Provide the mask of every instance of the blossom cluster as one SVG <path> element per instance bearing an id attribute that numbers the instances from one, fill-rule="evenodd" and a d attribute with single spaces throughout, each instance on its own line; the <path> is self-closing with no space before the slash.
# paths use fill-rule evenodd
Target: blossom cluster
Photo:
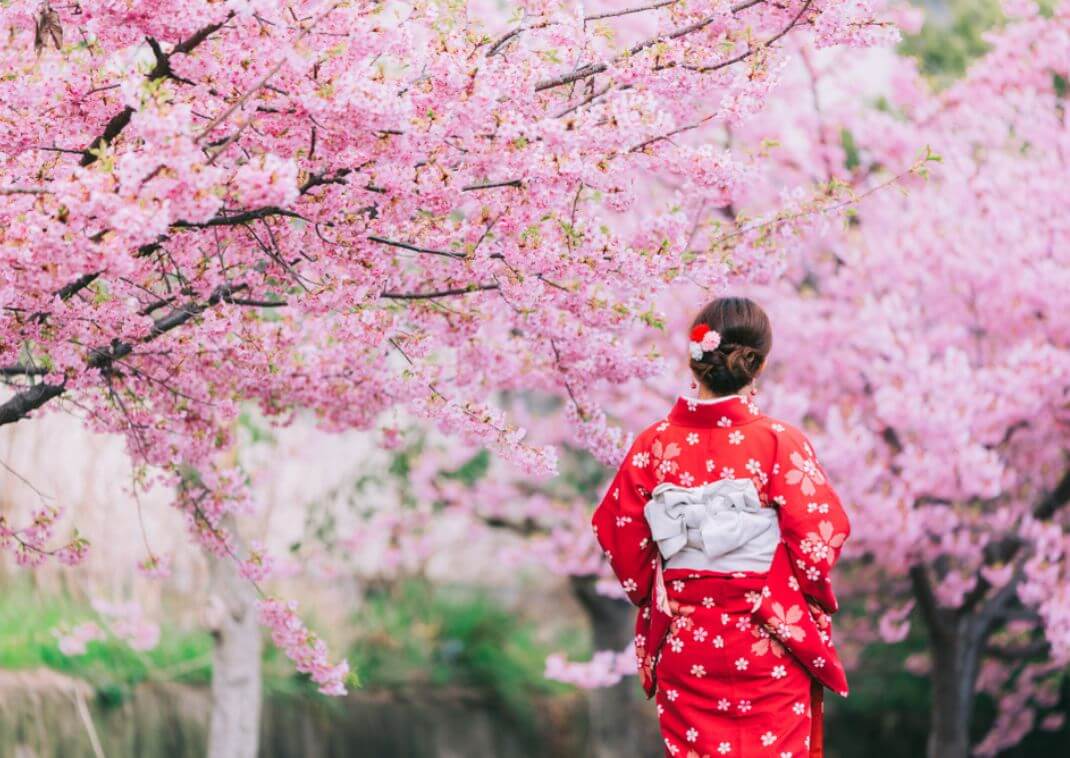
<path id="1" fill-rule="evenodd" d="M 60 627 L 53 630 L 53 634 L 57 639 L 59 649 L 65 656 L 78 656 L 86 654 L 90 642 L 107 640 L 110 636 L 118 639 L 137 651 L 147 651 L 156 647 L 160 638 L 160 628 L 158 623 L 146 618 L 140 604 L 135 602 L 112 603 L 94 597 L 91 604 L 99 617 L 99 621 L 86 621 L 67 629 Z"/>
<path id="2" fill-rule="evenodd" d="M 16 561 L 20 566 L 35 567 L 51 556 L 61 563 L 68 566 L 77 566 L 88 556 L 89 542 L 76 532 L 68 542 L 57 547 L 52 544 L 56 524 L 62 513 L 61 509 L 46 505 L 37 509 L 32 513 L 29 525 L 20 528 L 10 525 L 6 516 L 0 514 L 0 548 L 12 549 Z"/>
<path id="3" fill-rule="evenodd" d="M 622 678 L 636 673 L 635 652 L 630 647 L 623 652 L 599 651 L 594 654 L 590 661 L 582 662 L 569 661 L 561 654 L 552 654 L 547 658 L 545 673 L 547 678 L 585 688 L 609 687 L 617 684 Z"/>
<path id="4" fill-rule="evenodd" d="M 771 103 L 800 42 L 858 50 L 895 36 L 868 0 L 727 4 L 718 0 L 656 4 L 588 22 L 582 4 L 521 4 L 520 15 L 479 2 L 406 6 L 375 3 L 132 0 L 122 3 L 2 5 L 0 107 L 0 375 L 10 391 L 0 403 L 0 426 L 60 407 L 79 414 L 94 431 L 123 434 L 137 466 L 160 471 L 195 539 L 216 556 L 238 555 L 224 520 L 254 507 L 233 460 L 233 425 L 248 404 L 279 425 L 306 411 L 331 430 L 371 429 L 386 412 L 408 411 L 467 444 L 485 446 L 526 474 L 554 473 L 557 453 L 505 413 L 503 397 L 519 392 L 548 394 L 569 406 L 565 439 L 609 461 L 625 447 L 596 395 L 585 390 L 650 378 L 661 364 L 633 338 L 661 325 L 659 297 L 686 277 L 712 283 L 766 275 L 782 266 L 779 248 L 798 212 L 772 204 L 757 227 L 710 237 L 710 214 L 727 210 L 768 160 L 764 152 L 730 146 L 731 135 Z M 0 540 L 26 565 L 41 561 L 40 527 L 26 534 L 4 527 Z M 838 199 L 803 183 L 784 207 L 819 206 Z M 240 566 L 248 578 L 264 579 L 272 560 L 258 552 Z M 67 563 L 83 558 L 84 542 L 56 552 Z"/>
<path id="5" fill-rule="evenodd" d="M 1057 191 L 1065 142 L 1065 116 L 1060 83 L 1070 72 L 1064 53 L 1070 18 L 1065 5 L 1049 19 L 1028 13 L 989 38 L 993 48 L 958 83 L 933 92 L 909 60 L 888 58 L 886 82 L 866 81 L 884 101 L 881 108 L 857 108 L 860 85 L 853 83 L 850 65 L 837 54 L 809 60 L 818 101 L 800 163 L 784 163 L 785 176 L 803 170 L 827 177 L 856 196 L 845 223 L 803 227 L 782 279 L 751 291 L 770 310 L 777 341 L 763 386 L 771 411 L 809 428 L 824 465 L 847 503 L 854 529 L 846 555 L 866 559 L 844 581 L 843 592 L 865 598 L 875 638 L 892 644 L 905 638 L 914 622 L 939 630 L 947 613 L 979 634 L 983 644 L 961 652 L 985 661 L 1001 713 L 977 753 L 988 756 L 1012 746 L 1039 723 L 1053 703 L 1043 695 L 1061 679 L 1070 654 L 1070 538 L 1067 526 L 1067 389 L 1070 385 L 1070 325 L 1061 314 L 1070 269 L 1067 195 Z M 947 663 L 930 655 L 927 672 L 932 677 L 947 675 Z M 898 192 L 879 191 L 886 181 L 910 168 Z M 927 159 L 920 169 L 910 162 L 919 152 Z"/>
<path id="6" fill-rule="evenodd" d="M 270 631 L 273 643 L 281 649 L 294 664 L 298 671 L 309 674 L 311 678 L 319 687 L 319 691 L 327 695 L 340 696 L 346 694 L 346 683 L 349 677 L 349 667 L 346 661 L 336 664 L 330 664 L 325 643 L 305 626 L 296 613 L 297 605 L 295 601 L 285 602 L 275 598 L 268 598 L 258 602 L 259 621 Z"/>

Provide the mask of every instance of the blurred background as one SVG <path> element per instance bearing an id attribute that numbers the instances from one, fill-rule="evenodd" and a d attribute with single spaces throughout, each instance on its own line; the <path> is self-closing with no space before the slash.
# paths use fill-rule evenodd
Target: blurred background
<path id="1" fill-rule="evenodd" d="M 204 754 L 212 705 L 212 674 L 236 647 L 259 656 L 264 698 L 259 722 L 261 756 L 660 756 L 655 716 L 629 672 L 632 610 L 606 581 L 586 525 L 609 471 L 577 448 L 563 452 L 560 476 L 549 486 L 534 488 L 497 465 L 486 451 L 461 448 L 399 416 L 366 433 L 326 434 L 302 418 L 286 429 L 271 429 L 251 413 L 241 418 L 236 451 L 262 506 L 237 526 L 243 540 L 284 558 L 273 568 L 279 596 L 300 599 L 303 618 L 351 665 L 361 683 L 342 699 L 325 698 L 269 643 L 248 613 L 250 589 L 192 545 L 166 491 L 131 496 L 131 466 L 120 440 L 86 432 L 77 419 L 58 414 L 0 430 L 0 513 L 29 513 L 45 491 L 93 544 L 91 558 L 76 572 L 51 564 L 30 572 L 6 561 L 0 569 L 0 756 L 195 756 Z M 925 754 L 931 696 L 924 661 L 925 629 L 917 624 L 901 641 L 857 645 L 850 652 L 852 696 L 827 704 L 827 755 L 905 757 Z M 997 0 L 925 0 L 925 24 L 905 35 L 900 47 L 936 89 L 950 87 L 987 48 L 986 33 L 1005 22 Z M 998 754 L 1006 756 L 1070 756 L 1070 728 L 1058 720 Z M 982 694 L 971 730 L 979 741 L 997 716 L 994 701 Z M 539 403 L 514 397 L 511 412 L 538 428 Z M 1064 679 L 1048 710 L 1055 714 L 1070 709 L 1070 693 Z M 861 599 L 844 612 L 863 618 L 871 611 Z M 143 555 L 156 557 L 137 569 Z"/>

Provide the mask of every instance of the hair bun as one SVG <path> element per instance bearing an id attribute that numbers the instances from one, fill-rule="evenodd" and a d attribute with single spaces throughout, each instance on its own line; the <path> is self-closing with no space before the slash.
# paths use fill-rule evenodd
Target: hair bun
<path id="1" fill-rule="evenodd" d="M 747 345 L 730 344 L 725 351 L 724 359 L 727 370 L 734 376 L 740 379 L 746 379 L 747 383 L 753 380 L 761 366 L 764 356 L 756 349 Z"/>
<path id="2" fill-rule="evenodd" d="M 702 353 L 701 359 L 691 359 L 690 366 L 697 379 L 717 395 L 734 394 L 752 382 L 761 370 L 772 345 L 771 325 L 765 312 L 754 302 L 745 298 L 721 298 L 710 303 L 698 314 L 693 323 L 693 328 L 703 324 L 721 336 L 721 342 L 716 349 Z"/>

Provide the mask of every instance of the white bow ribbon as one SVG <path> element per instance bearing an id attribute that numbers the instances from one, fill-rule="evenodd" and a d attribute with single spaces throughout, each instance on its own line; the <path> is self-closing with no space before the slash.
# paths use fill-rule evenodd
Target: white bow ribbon
<path id="1" fill-rule="evenodd" d="M 689 545 L 700 549 L 711 560 L 735 551 L 769 530 L 776 522 L 776 510 L 762 508 L 754 482 L 749 479 L 722 480 L 691 489 L 667 483 L 656 486 L 644 510 L 644 514 L 663 557 L 666 561 Z"/>

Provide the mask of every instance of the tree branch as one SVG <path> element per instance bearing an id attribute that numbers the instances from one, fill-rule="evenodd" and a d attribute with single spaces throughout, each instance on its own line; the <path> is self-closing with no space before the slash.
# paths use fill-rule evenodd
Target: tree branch
<path id="1" fill-rule="evenodd" d="M 0 404 L 0 426 L 18 421 L 64 392 L 65 386 L 42 382 L 18 393 L 2 404 Z"/>
<path id="2" fill-rule="evenodd" d="M 585 17 L 583 23 L 599 20 L 624 16 L 647 11 L 659 9 L 667 6 L 676 4 L 680 0 L 663 0 L 649 5 L 630 8 L 617 11 L 612 11 Z"/>
<path id="3" fill-rule="evenodd" d="M 688 69 L 704 74 L 724 68 L 744 60 L 760 50 L 768 48 L 788 33 L 796 26 L 811 4 L 812 0 L 806 0 L 798 12 L 787 26 L 772 37 L 754 47 L 750 47 L 745 51 L 734 57 L 710 66 Z"/>
<path id="4" fill-rule="evenodd" d="M 0 367 L 0 376 L 42 376 L 48 374 L 48 369 L 41 367 L 36 367 L 21 365 L 8 366 Z"/>
<path id="5" fill-rule="evenodd" d="M 525 31 L 532 29 L 543 28 L 549 25 L 550 21 L 542 21 L 526 26 L 518 26 L 505 34 L 492 44 L 486 54 L 488 58 L 498 54 L 509 41 Z"/>
<path id="6" fill-rule="evenodd" d="M 268 83 L 268 82 L 282 67 L 287 62 L 288 58 L 284 56 L 252 86 L 248 89 L 221 113 L 211 120 L 208 124 L 194 140 L 196 144 L 207 136 L 218 126 L 224 122 L 254 94 Z M 315 18 L 296 35 L 290 44 L 295 45 L 299 42 L 328 15 L 336 8 L 337 3 L 333 3 Z"/>
<path id="7" fill-rule="evenodd" d="M 1047 519 L 1054 515 L 1056 511 L 1065 505 L 1070 501 L 1070 468 L 1063 475 L 1061 479 L 1053 490 L 1039 502 L 1034 511 L 1034 516 L 1040 519 Z"/>
<path id="8" fill-rule="evenodd" d="M 988 645 L 984 650 L 986 655 L 1005 661 L 1017 661 L 1034 658 L 1046 658 L 1050 652 L 1050 645 L 1044 638 L 1026 644 L 1011 646 Z"/>
<path id="9" fill-rule="evenodd" d="M 24 194 L 27 195 L 44 195 L 51 194 L 50 190 L 43 188 L 19 186 L 2 186 L 0 189 L 0 196 Z"/>
<path id="10" fill-rule="evenodd" d="M 446 297 L 469 294 L 474 292 L 498 290 L 500 285 L 494 284 L 480 284 L 461 288 L 455 288 L 437 291 L 409 293 L 388 292 L 384 292 L 379 296 L 385 299 L 408 300 L 413 300 L 432 299 L 442 297 Z"/>
<path id="11" fill-rule="evenodd" d="M 234 293 L 249 288 L 246 284 L 218 286 L 206 301 L 189 303 L 155 320 L 152 330 L 141 342 L 146 343 L 180 326 L 214 305 L 231 299 Z M 43 382 L 21 391 L 0 405 L 0 426 L 19 421 L 65 391 L 65 384 L 60 385 Z M 133 351 L 133 344 L 115 339 L 111 346 L 91 349 L 86 363 L 87 367 L 108 372 L 115 361 L 124 358 Z"/>
<path id="12" fill-rule="evenodd" d="M 164 54 L 155 39 L 146 38 L 156 57 L 156 64 L 146 77 L 150 81 L 166 77 L 170 77 L 183 82 L 192 83 L 174 74 L 170 65 L 170 56 L 176 53 L 188 54 L 226 23 L 235 14 L 231 10 L 222 22 L 206 26 L 175 46 L 171 53 Z M 99 135 L 82 151 L 81 166 L 89 166 L 99 158 L 96 152 L 100 147 L 110 144 L 127 126 L 134 112 L 132 108 L 126 107 L 108 121 L 103 132 Z"/>
<path id="13" fill-rule="evenodd" d="M 522 180 L 516 179 L 503 181 L 471 184 L 461 187 L 462 191 L 474 191 L 493 188 L 504 187 L 522 187 Z"/>
<path id="14" fill-rule="evenodd" d="M 354 170 L 347 168 L 342 168 L 335 172 L 333 176 L 328 176 L 325 174 L 310 174 L 307 180 L 299 188 L 300 194 L 305 194 L 311 189 L 317 186 L 332 184 L 347 184 L 346 176 Z"/>
<path id="15" fill-rule="evenodd" d="M 1022 565 L 1019 561 L 1010 580 L 995 593 L 978 611 L 978 615 L 987 628 L 1005 619 L 1008 613 L 1008 607 L 1017 596 L 1017 585 L 1022 575 Z M 1070 501 L 1070 469 L 1063 474 L 1055 488 L 1040 500 L 1033 510 L 1034 517 L 1041 519 L 1050 518 L 1060 508 Z M 1026 543 L 1015 533 L 986 545 L 984 553 L 984 564 L 989 565 L 1011 562 Z M 991 583 L 982 575 L 978 575 L 975 586 L 965 598 L 959 610 L 960 615 L 970 612 L 980 604 L 992 587 Z"/>
<path id="16" fill-rule="evenodd" d="M 176 220 L 170 225 L 174 228 L 184 229 L 197 229 L 224 226 L 240 225 L 256 220 L 272 216 L 282 216 L 306 220 L 301 214 L 276 206 L 266 206 L 261 208 L 228 215 L 216 216 L 203 222 L 191 222 L 183 220 Z"/>
<path id="17" fill-rule="evenodd" d="M 63 300 L 67 300 L 89 285 L 99 277 L 102 271 L 88 273 L 69 283 L 56 292 L 56 295 Z"/>
<path id="18" fill-rule="evenodd" d="M 666 40 L 677 39 L 702 29 L 723 16 L 723 14 L 713 14 L 693 23 L 675 30 L 666 35 L 660 35 L 646 40 L 637 44 L 624 53 L 614 58 L 612 62 L 634 56 L 646 49 Z M 607 70 L 609 63 L 604 62 L 595 64 L 587 64 L 562 75 L 536 83 L 535 88 L 536 92 L 552 88 L 584 79 Z M 730 8 L 730 13 L 734 15 L 756 5 L 760 4 L 766 0 L 747 0 Z M 811 0 L 807 0 L 805 7 L 809 6 Z"/>
<path id="19" fill-rule="evenodd" d="M 916 565 L 909 568 L 909 574 L 914 594 L 916 598 L 924 620 L 933 635 L 937 637 L 945 637 L 948 629 L 940 610 L 926 569 L 921 565 Z"/>
<path id="20" fill-rule="evenodd" d="M 85 149 L 79 163 L 83 167 L 87 167 L 98 160 L 99 155 L 96 151 L 102 146 L 110 144 L 125 128 L 129 123 L 134 111 L 131 107 L 127 106 L 109 120 L 103 132 L 95 138 Z"/>
<path id="21" fill-rule="evenodd" d="M 408 250 L 415 252 L 463 260 L 467 258 L 466 254 L 461 253 L 424 248 L 407 243 L 393 240 L 369 234 L 368 239 L 376 243 Z"/>

